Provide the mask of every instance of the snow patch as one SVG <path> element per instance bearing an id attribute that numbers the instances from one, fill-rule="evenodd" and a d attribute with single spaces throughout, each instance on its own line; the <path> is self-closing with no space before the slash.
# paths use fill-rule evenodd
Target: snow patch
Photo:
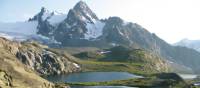
<path id="1" fill-rule="evenodd" d="M 78 64 L 74 63 L 73 64 L 74 66 L 78 68 L 80 68 L 80 66 Z"/>
<path id="2" fill-rule="evenodd" d="M 125 26 L 131 23 L 129 22 L 123 21 L 123 24 L 121 25 Z"/>
<path id="3" fill-rule="evenodd" d="M 109 43 L 113 46 L 120 46 L 118 44 L 114 43 Z"/>
<path id="4" fill-rule="evenodd" d="M 111 51 L 101 51 L 100 54 L 104 54 L 111 53 Z"/>
<path id="5" fill-rule="evenodd" d="M 91 14 L 90 16 L 88 12 L 87 15 L 86 13 L 87 17 L 89 17 L 92 22 L 95 22 L 97 20 L 95 19 L 92 17 L 91 18 Z"/>
<path id="6" fill-rule="evenodd" d="M 85 22 L 89 22 L 88 21 L 84 16 L 80 16 L 81 20 Z"/>
<path id="7" fill-rule="evenodd" d="M 34 21 L 29 21 L 31 22 L 24 22 L 8 23 L 0 23 L 0 37 L 3 37 L 13 41 L 21 41 L 32 40 L 36 40 L 42 43 L 49 44 L 61 44 L 61 43 L 56 41 L 55 39 L 51 39 L 47 37 L 40 35 L 37 34 L 38 29 L 37 28 L 38 22 Z"/>
<path id="8" fill-rule="evenodd" d="M 24 41 L 30 38 L 30 37 L 31 36 L 18 33 L 6 32 L 0 32 L 0 37 L 3 37 L 9 40 L 14 41 Z"/>
<path id="9" fill-rule="evenodd" d="M 197 75 L 193 74 L 177 74 L 184 79 L 194 79 L 198 77 Z"/>
<path id="10" fill-rule="evenodd" d="M 26 35 L 18 33 L 8 32 L 0 32 L 0 37 L 3 37 L 9 40 L 14 41 L 21 41 L 19 42 L 30 40 L 35 40 L 41 43 L 50 44 L 61 44 L 61 42 L 57 42 L 54 38 L 51 39 L 47 37 L 40 35 L 35 35 L 37 34 L 31 35 Z"/>
<path id="11" fill-rule="evenodd" d="M 86 28 L 87 28 L 87 32 L 85 34 L 85 39 L 89 39 L 87 40 L 97 38 L 103 34 L 103 29 L 105 25 L 106 24 L 100 21 L 95 21 L 97 20 L 93 21 L 94 23 L 95 24 L 91 23 L 87 23 Z"/>
<path id="12" fill-rule="evenodd" d="M 45 20 L 52 15 L 50 11 L 46 10 L 45 11 L 42 16 L 42 20 Z"/>
<path id="13" fill-rule="evenodd" d="M 120 35 L 124 36 L 124 34 L 117 28 L 118 31 Z"/>
<path id="14" fill-rule="evenodd" d="M 67 19 L 67 15 L 59 12 L 57 11 L 50 11 L 45 9 L 45 11 L 42 16 L 42 20 L 44 21 L 47 20 L 50 24 L 54 26 L 55 25 L 58 23 L 62 22 L 62 20 L 63 22 L 66 17 Z"/>
<path id="15" fill-rule="evenodd" d="M 7 39 L 12 40 L 15 38 L 11 36 L 9 36 L 9 35 L 4 33 L 0 33 L 0 37 L 3 37 Z"/>
<path id="16" fill-rule="evenodd" d="M 51 25 L 54 25 L 61 22 L 65 20 L 66 17 L 67 19 L 67 15 L 65 14 L 57 14 L 52 16 L 50 17 L 52 18 L 48 19 L 48 20 Z"/>
<path id="17" fill-rule="evenodd" d="M 27 35 L 31 35 L 36 34 L 38 30 L 37 29 L 38 22 L 34 21 L 30 21 L 32 22 L 23 22 L 9 23 L 0 23 L 0 31 L 3 32 L 9 32 L 21 34 Z"/>

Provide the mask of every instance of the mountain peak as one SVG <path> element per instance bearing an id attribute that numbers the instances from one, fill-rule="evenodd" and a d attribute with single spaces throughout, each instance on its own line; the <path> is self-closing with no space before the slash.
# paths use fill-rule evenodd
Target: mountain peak
<path id="1" fill-rule="evenodd" d="M 44 7 L 42 7 L 39 13 L 34 16 L 34 17 L 29 19 L 29 21 L 37 21 L 35 20 L 42 21 L 48 19 L 46 18 L 52 15 L 54 14 L 48 10 Z"/>
<path id="2" fill-rule="evenodd" d="M 48 10 L 44 7 L 42 7 L 41 10 L 41 12 L 46 12 Z"/>
<path id="3" fill-rule="evenodd" d="M 89 8 L 87 4 L 85 4 L 87 3 L 83 1 L 79 1 L 74 7 L 74 9 L 78 9 L 76 10 L 81 9 L 85 9 Z"/>
<path id="4" fill-rule="evenodd" d="M 52 12 L 50 11 L 44 7 L 42 7 L 40 12 L 38 13 L 43 15 L 46 14 L 50 14 Z"/>
<path id="5" fill-rule="evenodd" d="M 75 14 L 79 16 L 79 17 L 92 23 L 96 20 L 99 20 L 95 13 L 92 11 L 86 3 L 87 2 L 81 1 L 80 1 L 73 7 L 72 11 L 73 10 L 74 13 L 75 11 Z"/>

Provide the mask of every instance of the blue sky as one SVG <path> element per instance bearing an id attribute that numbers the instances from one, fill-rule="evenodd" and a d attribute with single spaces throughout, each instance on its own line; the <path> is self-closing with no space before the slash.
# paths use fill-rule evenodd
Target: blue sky
<path id="1" fill-rule="evenodd" d="M 8 22 L 21 21 L 27 19 L 27 17 L 29 17 L 33 15 L 34 15 L 40 11 L 41 7 L 45 7 L 49 9 L 50 10 L 57 10 L 68 13 L 67 12 L 70 7 L 73 7 L 74 4 L 80 0 L 0 0 L 0 9 L 2 17 L 1 15 L 0 17 L 0 21 L 3 22 Z"/>
<path id="2" fill-rule="evenodd" d="M 81 0 L 0 0 L 0 12 L 1 10 L 0 22 L 11 22 L 22 21 L 26 20 L 30 17 L 34 16 L 36 14 L 40 11 L 41 7 L 44 7 L 51 11 L 56 11 L 64 13 L 67 13 L 71 7 L 72 9 L 73 7 L 76 3 L 80 1 Z M 109 16 L 104 15 L 105 9 L 109 7 L 110 6 L 108 5 L 112 3 L 107 3 L 112 1 L 90 0 L 83 0 L 81 1 L 85 1 L 91 8 L 96 14 L 97 11 L 97 15 L 101 18 L 101 17 L 104 18 Z M 106 5 L 106 8 L 104 7 Z M 105 5 L 103 6 L 101 5 Z"/>
<path id="3" fill-rule="evenodd" d="M 82 0 L 84 1 L 88 4 L 91 9 L 96 13 L 99 18 L 107 18 L 110 16 L 118 16 L 124 19 L 124 20 L 133 22 L 137 23 L 141 25 L 149 31 L 155 33 L 160 37 L 170 43 L 174 43 L 184 38 L 187 38 L 195 40 L 196 39 L 200 39 L 200 0 Z M 31 17 L 40 11 L 41 7 L 45 7 L 50 10 L 56 10 L 63 13 L 67 13 L 69 9 L 73 7 L 79 0 L 0 0 L 0 22 L 11 22 L 22 21 L 26 20 L 30 17 Z"/>

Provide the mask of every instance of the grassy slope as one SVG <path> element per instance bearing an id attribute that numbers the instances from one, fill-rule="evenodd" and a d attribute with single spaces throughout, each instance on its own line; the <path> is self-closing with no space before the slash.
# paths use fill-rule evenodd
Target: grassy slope
<path id="1" fill-rule="evenodd" d="M 130 50 L 126 48 L 122 47 L 117 47 L 110 49 L 111 53 L 103 54 L 101 54 L 96 51 L 80 53 L 75 55 L 77 57 L 82 59 L 77 61 L 82 65 L 83 71 L 120 71 L 132 73 L 137 74 L 145 75 L 162 72 L 167 72 L 171 71 L 170 66 L 161 58 L 160 57 L 150 53 L 143 50 L 137 50 L 139 49 L 134 50 Z"/>
<path id="2" fill-rule="evenodd" d="M 81 54 L 79 58 L 82 58 L 80 59 L 76 59 L 76 62 L 80 64 L 81 64 L 82 70 L 82 71 L 86 72 L 95 71 L 107 72 L 112 71 L 126 72 L 142 75 L 148 78 L 138 79 L 119 80 L 114 81 L 104 82 L 100 82 L 74 83 L 64 84 L 66 83 L 60 84 L 60 83 L 57 85 L 71 85 L 90 86 L 129 86 L 133 86 L 146 87 L 158 85 L 162 85 L 162 86 L 166 85 L 167 87 L 168 88 L 169 84 L 175 86 L 172 88 L 183 88 L 183 85 L 185 85 L 185 84 L 179 85 L 179 83 L 175 84 L 173 84 L 173 82 L 175 80 L 168 80 L 159 79 L 151 75 L 153 74 L 161 72 L 162 71 L 159 71 L 154 68 L 156 63 L 158 62 L 159 64 L 158 58 L 156 59 L 148 54 L 144 57 L 142 57 L 142 61 L 133 62 L 131 61 L 121 61 L 111 60 L 103 59 L 107 56 L 105 55 L 101 55 L 97 54 L 93 51 L 91 52 L 90 50 L 90 53 L 86 53 L 86 57 L 85 55 L 84 57 L 85 53 Z M 142 52 L 135 52 L 137 53 L 131 52 L 133 54 L 138 54 L 138 55 L 139 56 L 143 55 Z M 138 56 L 136 55 L 134 55 L 134 56 Z M 138 60 L 140 58 L 136 59 Z M 118 60 L 120 60 L 119 58 Z M 172 84 L 170 84 L 171 82 Z M 109 56 L 110 58 L 110 55 Z M 154 61 L 155 60 L 157 61 Z"/>
<path id="3" fill-rule="evenodd" d="M 133 79 L 121 80 L 117 80 L 106 82 L 95 82 L 79 83 L 72 83 L 69 85 L 73 85 L 88 86 L 124 86 L 137 87 L 144 88 L 155 87 L 170 88 L 168 87 L 173 86 L 173 88 L 184 88 L 185 85 L 184 84 L 180 85 L 180 83 L 178 84 L 172 84 L 170 83 L 175 81 L 173 80 L 163 81 L 159 79 L 153 78 L 142 78 L 138 79 Z"/>
<path id="4" fill-rule="evenodd" d="M 106 62 L 91 60 L 79 60 L 78 62 L 82 64 L 83 71 L 87 72 L 94 71 L 98 71 L 103 72 L 101 71 L 107 72 L 112 71 L 127 72 L 135 74 L 142 75 L 148 78 L 137 79 L 119 80 L 104 82 L 92 82 L 74 83 L 68 83 L 67 85 L 85 86 L 131 86 L 135 87 L 135 86 L 144 88 L 148 88 L 154 86 L 162 86 L 162 88 L 169 88 L 169 85 L 173 86 L 173 88 L 184 88 L 187 84 L 180 82 L 182 83 L 177 83 L 173 84 L 173 82 L 176 80 L 171 80 L 169 79 L 165 80 L 157 78 L 154 76 L 151 75 L 158 73 L 157 71 L 154 71 L 150 69 L 146 68 L 145 67 L 145 66 L 144 63 L 136 63 L 118 62 Z M 143 69 L 145 68 L 145 70 L 140 70 Z M 66 84 L 62 84 L 60 85 L 64 85 Z"/>
<path id="5" fill-rule="evenodd" d="M 99 61 L 99 59 L 90 58 L 84 59 L 83 58 L 81 59 L 74 58 L 71 60 L 73 60 L 81 65 L 82 69 L 82 71 L 86 72 L 95 71 L 107 71 L 105 72 L 112 71 L 120 71 L 132 73 L 136 74 L 147 75 L 159 72 L 160 71 L 156 70 L 150 66 L 152 64 L 141 63 L 137 62 L 137 63 L 124 62 L 114 61 Z M 66 50 L 52 49 L 50 49 L 54 52 L 57 52 L 59 55 L 59 53 L 64 55 L 68 55 L 68 52 Z M 96 56 L 94 57 L 102 57 L 100 56 L 94 55 Z"/>
<path id="6" fill-rule="evenodd" d="M 80 53 L 81 52 L 90 51 L 94 51 L 99 50 L 99 48 L 93 47 L 66 47 L 62 48 L 58 48 L 54 50 L 61 51 L 65 51 L 63 52 L 67 51 L 67 53 L 74 54 Z"/>
<path id="7" fill-rule="evenodd" d="M 144 78 L 131 79 L 123 80 L 118 80 L 103 82 L 90 82 L 74 83 L 60 83 L 56 85 L 63 86 L 67 85 L 76 86 L 127 86 L 132 87 L 147 88 L 189 88 L 187 87 L 188 85 L 183 81 L 179 81 L 171 79 L 165 79 L 167 80 L 156 78 L 158 77 L 153 76 L 149 77 L 151 76 Z"/>
<path id="8" fill-rule="evenodd" d="M 88 72 L 89 71 L 103 71 L 107 72 L 112 71 L 127 72 L 136 74 L 147 75 L 153 73 L 150 69 L 148 70 L 141 70 L 144 66 L 144 64 L 140 63 L 136 63 L 132 64 L 134 63 L 118 62 L 108 62 L 89 60 L 80 60 L 77 62 L 81 63 L 83 70 L 84 71 Z"/>

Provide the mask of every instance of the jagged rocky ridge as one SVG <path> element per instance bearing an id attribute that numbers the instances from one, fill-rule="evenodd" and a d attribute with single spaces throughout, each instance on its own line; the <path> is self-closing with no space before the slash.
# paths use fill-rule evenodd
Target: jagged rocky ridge
<path id="1" fill-rule="evenodd" d="M 72 61 L 69 61 L 73 59 L 71 59 L 67 56 L 59 55 L 43 47 L 36 45 L 38 44 L 34 45 L 24 44 L 25 46 L 19 48 L 19 50 L 16 54 L 16 57 L 23 63 L 27 65 L 32 69 L 33 69 L 39 73 L 42 74 L 46 75 L 59 74 L 64 74 L 69 73 L 76 72 L 80 70 L 80 66 L 76 63 Z"/>
<path id="2" fill-rule="evenodd" d="M 135 23 L 126 22 L 121 19 L 122 18 L 116 17 L 111 17 L 107 19 L 101 20 L 97 17 L 87 5 L 85 2 L 81 1 L 75 5 L 73 9 L 70 9 L 68 14 L 56 14 L 55 16 L 55 12 L 51 12 L 43 8 L 41 10 L 37 15 L 30 19 L 29 18 L 30 23 L 32 21 L 37 21 L 38 23 L 38 31 L 37 33 L 42 35 L 56 40 L 57 41 L 62 43 L 62 46 L 94 46 L 98 47 L 118 45 L 122 44 L 123 45 L 127 45 L 140 48 L 149 48 L 150 45 L 156 45 L 151 43 L 155 43 L 154 38 L 152 38 L 156 35 L 150 33 L 139 25 Z M 56 18 L 60 20 L 56 22 L 52 22 L 52 20 Z M 151 46 L 152 49 L 156 49 L 156 46 Z M 59 15 L 60 17 L 63 16 L 62 20 L 59 19 Z M 140 43 L 144 43 L 142 45 L 142 47 Z"/>
<path id="3" fill-rule="evenodd" d="M 83 43 L 83 45 L 88 45 L 88 43 L 91 43 L 87 40 L 91 40 L 97 38 L 102 35 L 103 31 L 103 26 L 104 28 L 105 23 L 100 20 L 84 2 L 80 1 L 79 3 L 75 5 L 73 9 L 70 9 L 68 14 L 56 14 L 55 16 L 55 12 L 50 12 L 44 8 L 42 8 L 40 12 L 35 16 L 33 18 L 29 19 L 29 22 L 32 22 L 37 21 L 38 23 L 38 27 L 37 25 L 38 30 L 37 34 L 41 34 L 42 35 L 50 38 L 62 43 L 64 45 L 76 46 L 78 41 L 79 42 Z M 55 20 L 58 20 L 58 19 L 60 20 L 55 22 Z M 84 44 L 85 43 L 87 44 Z"/>
<path id="4" fill-rule="evenodd" d="M 63 54 L 48 48 L 48 46 L 42 45 L 35 42 L 17 42 L 8 40 L 4 38 L 0 38 L 0 56 L 1 54 L 0 61 L 0 87 L 5 88 L 9 88 L 13 87 L 18 88 L 54 88 L 54 84 L 47 81 L 39 76 L 40 75 L 51 75 L 66 74 L 68 73 L 80 71 L 81 69 L 80 65 L 74 61 L 75 59 L 74 57 L 64 53 Z"/>
<path id="5" fill-rule="evenodd" d="M 54 84 L 49 82 L 42 78 L 37 75 L 34 70 L 29 68 L 30 67 L 26 65 L 21 63 L 16 57 L 16 52 L 18 52 L 18 47 L 21 47 L 22 45 L 18 43 L 9 41 L 9 40 L 2 38 L 0 38 L 0 56 L 1 54 L 0 61 L 0 87 L 3 88 L 54 88 Z"/>
<path id="6" fill-rule="evenodd" d="M 62 21 L 60 19 L 60 21 L 56 23 L 51 21 L 52 18 L 55 18 L 53 13 L 52 12 L 50 16 L 45 15 L 48 11 L 43 8 L 40 13 L 33 18 L 28 21 L 36 21 L 36 20 L 40 23 L 38 26 L 38 34 L 54 39 L 59 42 L 61 42 L 62 46 L 73 46 L 77 47 L 83 46 L 106 47 L 111 47 L 115 46 L 122 45 L 128 46 L 133 48 L 138 49 L 138 48 L 147 50 L 157 54 L 159 54 L 163 57 L 174 63 L 187 66 L 188 68 L 192 68 L 195 72 L 199 72 L 200 66 L 199 68 L 198 63 L 200 57 L 200 53 L 190 49 L 182 47 L 173 46 L 167 43 L 163 40 L 161 39 L 153 33 L 151 33 L 144 28 L 139 25 L 135 23 L 127 22 L 123 21 L 121 18 L 117 17 L 109 17 L 108 19 L 100 20 L 83 1 L 80 1 L 72 8 Z"/>
<path id="7" fill-rule="evenodd" d="M 168 59 L 172 63 L 188 66 L 186 67 L 191 68 L 196 72 L 199 72 L 200 68 L 198 65 L 199 65 L 199 60 L 200 56 L 199 52 L 183 47 L 172 46 L 164 41 L 154 34 L 149 32 L 147 30 L 136 23 L 126 22 L 121 19 L 122 18 L 116 17 L 110 17 L 107 19 L 99 19 L 92 10 L 88 7 L 86 3 L 82 1 L 79 1 L 73 8 L 69 10 L 68 14 L 64 14 L 56 12 L 51 12 L 47 10 L 44 8 L 41 9 L 41 11 L 27 22 L 25 23 L 33 23 L 35 26 L 37 23 L 37 27 L 34 26 L 35 30 L 33 34 L 36 35 L 40 35 L 48 39 L 49 39 L 63 47 L 68 46 L 79 47 L 88 46 L 92 46 L 100 48 L 105 48 L 121 45 L 128 46 L 135 49 L 141 48 L 154 53 L 159 54 L 164 58 Z"/>
<path id="8" fill-rule="evenodd" d="M 58 54 L 57 53 L 50 50 L 47 46 L 41 45 L 35 42 L 29 43 L 30 42 L 25 42 L 19 43 L 15 42 L 12 44 L 10 44 L 11 42 L 12 41 L 4 40 L 3 44 L 12 54 L 16 56 L 16 58 L 31 69 L 36 71 L 42 75 L 43 75 L 62 74 L 67 73 L 75 72 L 80 70 L 80 66 L 76 63 L 72 61 L 71 56 L 62 55 Z"/>

